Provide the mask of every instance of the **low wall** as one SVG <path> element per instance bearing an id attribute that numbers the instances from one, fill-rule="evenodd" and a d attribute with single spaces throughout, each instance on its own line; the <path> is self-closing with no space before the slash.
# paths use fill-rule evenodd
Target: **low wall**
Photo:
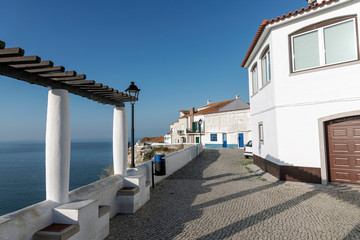
<path id="1" fill-rule="evenodd" d="M 201 144 L 197 144 L 181 150 L 176 152 L 171 153 L 165 156 L 166 166 L 166 175 L 162 176 L 154 176 L 154 182 L 155 184 L 161 181 L 180 169 L 201 153 L 203 149 Z M 152 182 L 151 175 L 151 167 L 152 161 L 148 161 L 139 165 L 134 169 L 128 169 L 127 173 L 129 176 L 136 175 L 146 175 L 146 181 Z"/>
<path id="2" fill-rule="evenodd" d="M 6 215 L 0 217 L 0 240 L 20 239 L 31 240 L 34 233 L 43 228 L 53 223 L 54 219 L 54 209 L 62 205 L 51 201 L 47 200 Z M 116 215 L 118 211 L 117 200 L 117 191 L 124 186 L 124 177 L 120 175 L 114 175 L 109 177 L 79 188 L 74 190 L 69 193 L 69 201 L 84 200 L 90 199 L 97 200 L 99 205 L 108 205 L 112 207 L 109 214 L 110 218 Z M 163 176 L 155 176 L 155 182 L 156 184 L 184 166 L 197 156 L 203 150 L 201 145 L 200 144 L 166 155 L 166 171 L 167 175 Z M 128 169 L 127 176 L 144 175 L 146 180 L 147 181 L 151 182 L 151 167 L 152 161 L 149 161 L 140 165 L 134 169 Z"/>
<path id="3" fill-rule="evenodd" d="M 0 240 L 21 239 L 32 239 L 33 234 L 37 231 L 53 223 L 54 217 L 53 209 L 62 205 L 62 204 L 57 203 L 47 200 L 14 212 L 0 217 Z M 116 197 L 117 191 L 123 187 L 123 176 L 119 175 L 114 175 L 109 177 L 73 190 L 69 194 L 69 201 L 92 199 L 97 200 L 99 205 L 108 205 L 112 207 L 109 214 L 110 218 L 117 214 Z"/>
<path id="4" fill-rule="evenodd" d="M 69 193 L 69 201 L 92 199 L 98 201 L 99 205 L 106 205 L 111 206 L 110 217 L 114 217 L 117 213 L 116 198 L 117 191 L 123 187 L 123 180 L 124 182 L 123 176 L 119 175 L 114 175 L 90 184 L 79 188 L 75 189 Z"/>
<path id="5" fill-rule="evenodd" d="M 32 239 L 32 235 L 37 231 L 49 225 L 53 222 L 53 209 L 61 205 L 62 204 L 55 203 L 49 200 L 48 200 L 30 206 L 22 209 L 0 217 L 0 240 L 21 239 Z"/>

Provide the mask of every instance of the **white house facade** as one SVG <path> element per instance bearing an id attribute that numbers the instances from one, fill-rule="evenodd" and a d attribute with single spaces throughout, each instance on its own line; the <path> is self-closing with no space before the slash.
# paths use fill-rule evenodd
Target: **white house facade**
<path id="1" fill-rule="evenodd" d="M 204 135 L 202 138 L 203 143 L 205 144 L 205 148 L 244 148 L 245 144 L 251 139 L 250 120 L 250 109 L 244 109 L 242 110 L 237 110 L 225 112 L 221 112 L 210 114 L 204 115 L 205 131 Z"/>
<path id="2" fill-rule="evenodd" d="M 251 123 L 254 159 L 254 163 L 282 180 L 311 182 L 326 184 L 330 181 L 356 183 L 360 183 L 360 84 L 359 77 L 360 73 L 359 40 L 359 24 L 360 4 L 359 0 L 329 0 L 315 2 L 307 7 L 271 20 L 264 20 L 259 29 L 241 65 L 248 70 L 249 76 L 250 106 Z"/>
<path id="3" fill-rule="evenodd" d="M 208 104 L 197 109 L 192 108 L 188 111 L 180 110 L 180 118 L 175 122 L 170 125 L 172 143 L 202 143 L 207 148 L 243 148 L 246 143 L 251 139 L 250 131 L 250 109 L 249 104 L 243 101 L 238 96 L 234 99 L 215 103 L 211 103 L 208 99 Z"/>

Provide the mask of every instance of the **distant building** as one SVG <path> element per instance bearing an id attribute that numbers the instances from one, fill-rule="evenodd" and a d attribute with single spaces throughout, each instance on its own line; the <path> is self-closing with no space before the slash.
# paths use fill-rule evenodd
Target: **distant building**
<path id="1" fill-rule="evenodd" d="M 164 137 L 164 143 L 169 144 L 171 144 L 171 132 L 167 133 Z"/>
<path id="2" fill-rule="evenodd" d="M 152 145 L 150 144 L 157 143 L 164 143 L 164 136 L 159 136 L 161 137 L 145 137 L 137 142 L 136 145 L 137 146 Z"/>
<path id="3" fill-rule="evenodd" d="M 360 183 L 360 85 L 359 24 L 360 2 L 356 0 L 332 0 L 322 1 L 310 0 L 306 8 L 287 13 L 280 17 L 270 20 L 264 20 L 260 26 L 241 65 L 248 70 L 251 111 L 253 150 L 255 164 L 282 180 L 321 183 L 325 184 L 330 181 L 353 183 Z"/>
<path id="4" fill-rule="evenodd" d="M 206 148 L 243 148 L 247 141 L 251 140 L 250 133 L 250 108 L 249 104 L 240 99 L 238 95 L 235 99 L 214 103 L 208 100 L 207 105 L 195 109 L 193 106 L 190 110 L 183 110 L 179 111 L 180 115 L 179 119 L 170 125 L 170 136 L 172 143 L 200 143 L 200 132 L 201 134 L 201 143 L 205 145 Z M 200 120 L 202 121 L 200 125 Z"/>

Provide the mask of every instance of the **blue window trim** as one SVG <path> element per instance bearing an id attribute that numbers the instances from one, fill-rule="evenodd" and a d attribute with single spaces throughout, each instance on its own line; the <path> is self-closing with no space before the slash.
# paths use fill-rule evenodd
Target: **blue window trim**
<path id="1" fill-rule="evenodd" d="M 213 143 L 215 141 L 216 143 L 217 139 L 217 134 L 210 134 L 210 139 Z"/>

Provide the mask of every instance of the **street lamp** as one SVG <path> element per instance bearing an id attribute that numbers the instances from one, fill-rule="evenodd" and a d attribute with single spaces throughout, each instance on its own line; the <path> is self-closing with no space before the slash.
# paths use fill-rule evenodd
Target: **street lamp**
<path id="1" fill-rule="evenodd" d="M 202 119 L 199 120 L 199 125 L 200 139 L 200 144 L 202 144 L 201 139 L 201 131 Z"/>
<path id="2" fill-rule="evenodd" d="M 135 97 L 135 99 L 131 101 L 132 113 L 132 120 L 131 135 L 131 139 L 132 143 L 131 147 L 131 164 L 130 166 L 131 168 L 135 168 L 134 151 L 134 106 L 135 102 L 138 98 L 138 97 L 140 90 L 134 83 L 135 82 L 131 82 L 131 84 L 125 91 L 127 94 L 133 97 Z"/>

